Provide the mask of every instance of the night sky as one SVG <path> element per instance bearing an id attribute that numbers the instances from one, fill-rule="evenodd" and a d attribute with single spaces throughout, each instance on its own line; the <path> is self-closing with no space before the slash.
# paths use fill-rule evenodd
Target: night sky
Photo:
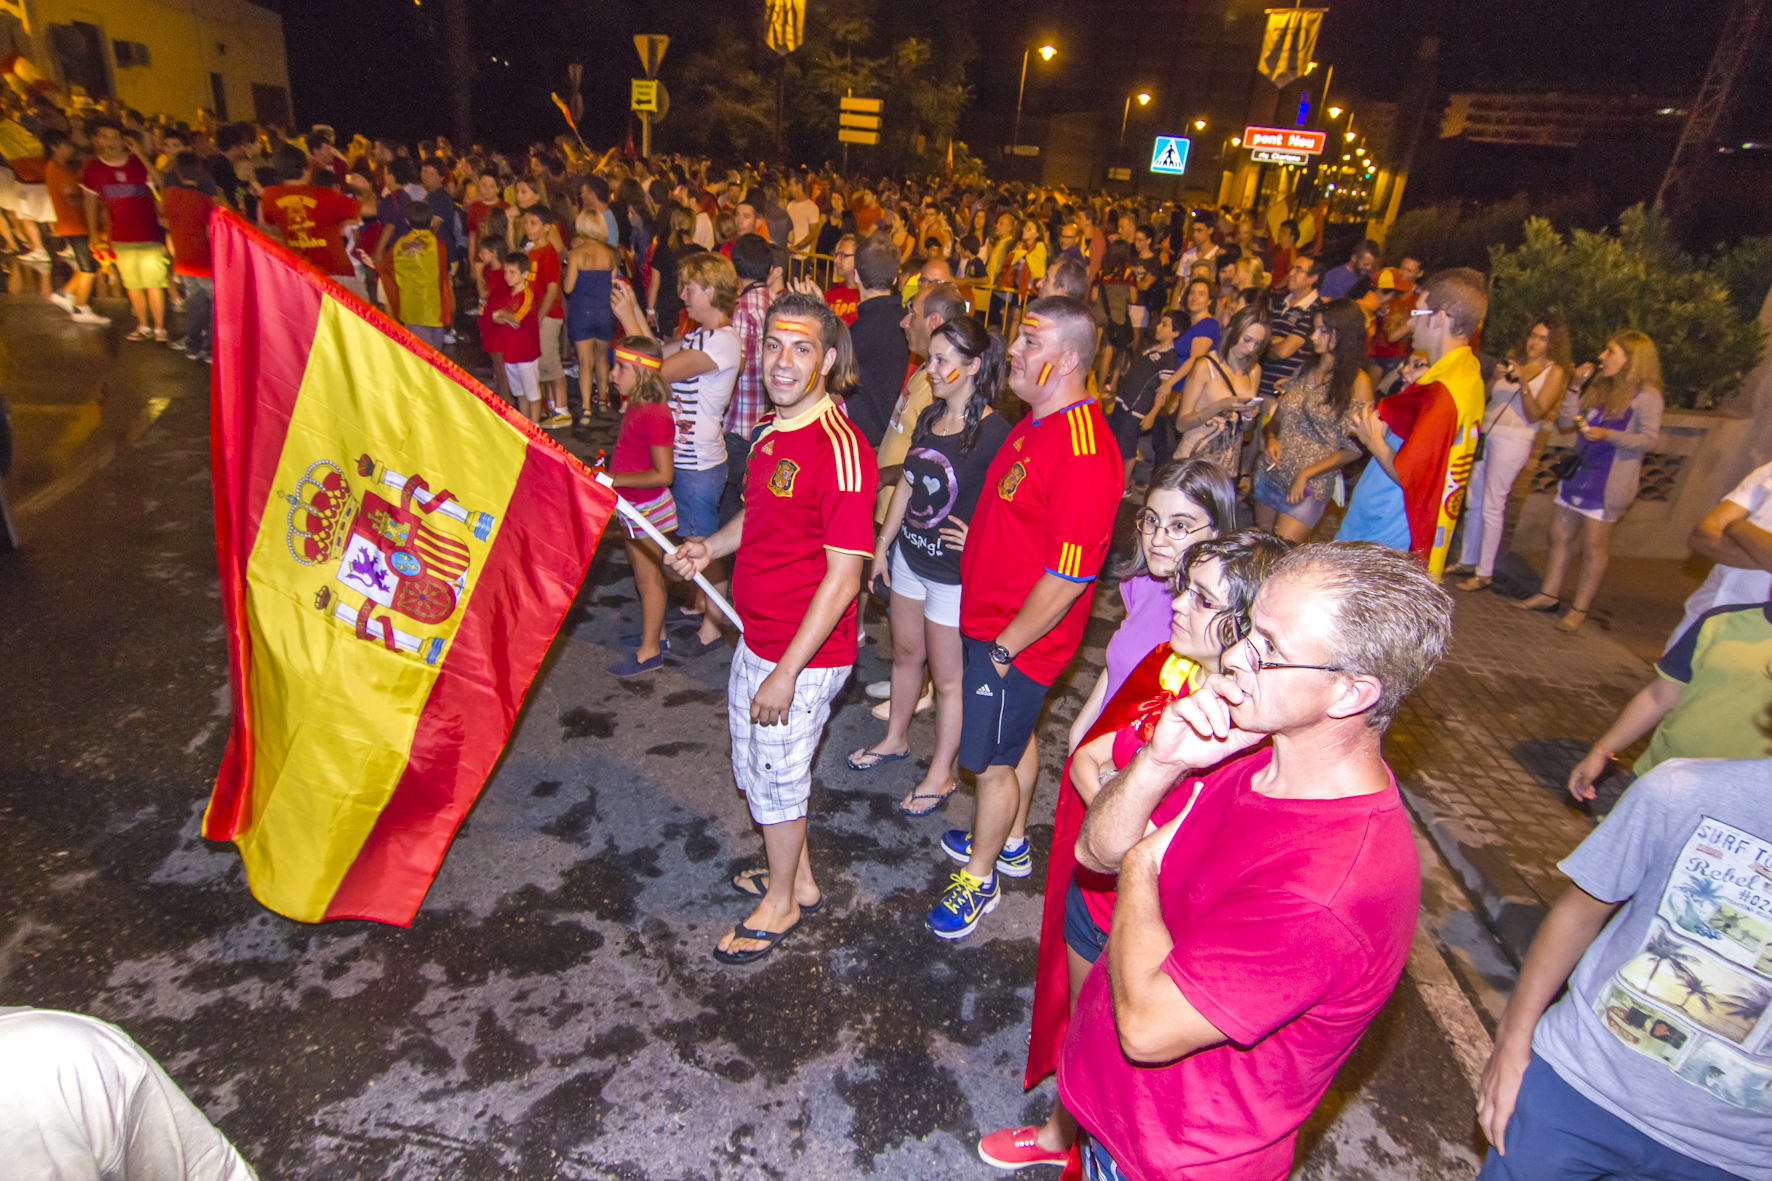
<path id="1" fill-rule="evenodd" d="M 1463 4 L 1329 0 L 1317 59 L 1334 65 L 1337 96 L 1371 100 L 1395 99 L 1422 36 L 1442 38 L 1439 90 L 1580 88 L 1690 98 L 1702 79 L 1730 0 L 1687 0 L 1676 6 L 1635 1 L 1495 0 Z M 1026 110 L 1031 115 L 1117 107 L 1129 83 L 1185 93 L 1191 79 L 1165 76 L 1165 53 L 1184 42 L 1214 44 L 1231 32 L 1245 36 L 1261 23 L 1261 0 L 1032 0 L 895 0 L 884 7 L 894 35 L 969 35 L 979 51 L 968 71 L 977 110 L 1012 112 L 1023 45 L 1052 39 L 1062 50 L 1056 61 L 1030 72 Z M 586 138 L 595 144 L 614 142 L 625 133 L 627 79 L 639 72 L 630 37 L 642 31 L 673 35 L 662 77 L 714 34 L 719 16 L 761 24 L 762 0 L 468 0 L 479 73 L 475 85 L 476 136 L 509 147 L 561 130 L 547 92 L 564 88 L 567 61 L 586 63 Z M 448 130 L 450 115 L 444 79 L 440 0 L 259 0 L 284 15 L 297 120 L 332 122 L 341 132 L 386 131 L 409 138 Z M 1730 138 L 1772 138 L 1772 54 L 1762 53 L 1736 114 Z"/>

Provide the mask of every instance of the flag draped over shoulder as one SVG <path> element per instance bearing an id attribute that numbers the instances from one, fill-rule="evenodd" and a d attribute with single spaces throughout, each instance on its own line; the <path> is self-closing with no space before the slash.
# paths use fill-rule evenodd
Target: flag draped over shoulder
<path id="1" fill-rule="evenodd" d="M 301 921 L 359 918 L 409 925 L 454 835 L 502 751 L 523 697 L 588 568 L 615 497 L 587 469 L 449 361 L 227 210 L 211 219 L 216 287 L 212 419 L 212 468 L 223 609 L 229 647 L 232 729 L 203 826 L 204 836 L 237 843 L 253 895 L 271 910 Z"/>

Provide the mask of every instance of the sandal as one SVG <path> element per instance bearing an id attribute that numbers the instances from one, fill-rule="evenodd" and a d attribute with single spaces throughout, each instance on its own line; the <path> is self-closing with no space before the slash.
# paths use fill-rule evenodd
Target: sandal
<path id="1" fill-rule="evenodd" d="M 1588 612 L 1577 609 L 1572 609 L 1556 624 L 1556 630 L 1566 633 L 1574 633 L 1580 628 L 1587 618 Z"/>
<path id="2" fill-rule="evenodd" d="M 733 934 L 740 939 L 765 941 L 765 946 L 754 950 L 733 952 L 724 951 L 716 947 L 713 952 L 713 958 L 719 963 L 733 965 L 749 964 L 763 958 L 772 952 L 779 943 L 798 926 L 798 922 L 782 932 L 772 932 L 745 927 L 741 922 L 733 927 Z"/>
<path id="3" fill-rule="evenodd" d="M 881 754 L 877 752 L 865 750 L 846 756 L 846 764 L 851 770 L 864 772 L 873 770 L 885 764 L 909 758 L 908 750 L 892 754 Z M 856 761 L 857 755 L 864 759 L 874 760 L 864 765 Z"/>
<path id="4" fill-rule="evenodd" d="M 153 340 L 153 330 L 145 325 L 138 327 L 124 337 L 125 341 L 136 341 L 145 342 Z"/>
<path id="5" fill-rule="evenodd" d="M 158 343 L 167 343 L 169 340 L 169 335 L 166 329 L 162 328 L 154 329 L 152 339 Z"/>
<path id="6" fill-rule="evenodd" d="M 1494 578 L 1477 575 L 1473 576 L 1457 583 L 1456 588 L 1462 591 L 1480 591 L 1492 585 Z"/>
<path id="7" fill-rule="evenodd" d="M 752 899 L 761 899 L 765 894 L 769 872 L 767 868 L 755 867 L 738 872 L 730 882 L 735 891 Z M 820 899 L 811 904 L 800 904 L 801 914 L 814 914 L 821 910 L 825 900 L 821 893 Z"/>
<path id="8" fill-rule="evenodd" d="M 946 790 L 939 793 L 913 793 L 908 800 L 913 804 L 917 801 L 925 800 L 934 801 L 921 808 L 910 807 L 901 801 L 896 807 L 904 815 L 912 817 L 923 817 L 935 812 L 956 789 L 956 785 L 950 782 Z"/>
<path id="9" fill-rule="evenodd" d="M 1518 609 L 1529 611 L 1552 613 L 1559 609 L 1561 600 L 1541 593 L 1537 593 L 1523 600 L 1516 601 L 1513 606 Z"/>

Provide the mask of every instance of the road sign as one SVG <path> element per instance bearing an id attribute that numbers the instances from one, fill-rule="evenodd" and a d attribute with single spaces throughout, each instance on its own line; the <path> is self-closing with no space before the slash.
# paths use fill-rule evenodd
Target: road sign
<path id="1" fill-rule="evenodd" d="M 655 113 L 659 110 L 659 84 L 656 80 L 631 79 L 631 109 L 638 112 Z"/>
<path id="2" fill-rule="evenodd" d="M 839 127 L 863 130 L 879 130 L 882 125 L 882 117 L 871 115 L 854 114 L 845 112 L 840 115 Z"/>
<path id="3" fill-rule="evenodd" d="M 1182 137 L 1158 136 L 1155 140 L 1150 166 L 1151 172 L 1177 175 L 1185 173 L 1190 141 Z"/>
<path id="4" fill-rule="evenodd" d="M 840 111 L 867 114 L 880 114 L 883 110 L 883 100 L 875 98 L 859 98 L 851 96 L 840 98 Z"/>
<path id="5" fill-rule="evenodd" d="M 883 120 L 883 99 L 848 96 L 839 99 L 839 142 L 847 144 L 875 145 L 879 143 Z"/>
<path id="6" fill-rule="evenodd" d="M 1242 139 L 1242 146 L 1251 149 L 1265 149 L 1296 153 L 1319 154 L 1324 150 L 1326 139 L 1325 132 L 1294 129 L 1247 126 Z"/>
<path id="7" fill-rule="evenodd" d="M 837 142 L 845 144 L 876 144 L 880 142 L 880 133 L 876 131 L 851 131 L 846 126 L 837 130 Z"/>
<path id="8" fill-rule="evenodd" d="M 656 78 L 659 66 L 670 42 L 669 36 L 653 34 L 635 35 L 633 39 L 647 78 Z"/>
<path id="9" fill-rule="evenodd" d="M 1131 168 L 1108 168 L 1106 175 L 1106 179 L 1112 181 L 1129 181 L 1131 178 Z"/>
<path id="10" fill-rule="evenodd" d="M 1283 151 L 1272 149 L 1256 149 L 1251 152 L 1252 161 L 1263 163 L 1276 163 L 1285 165 L 1302 166 L 1308 164 L 1310 156 L 1306 153 Z"/>

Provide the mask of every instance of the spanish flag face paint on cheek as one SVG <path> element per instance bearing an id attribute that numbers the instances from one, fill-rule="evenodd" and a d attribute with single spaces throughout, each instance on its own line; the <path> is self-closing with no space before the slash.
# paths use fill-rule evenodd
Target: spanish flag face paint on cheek
<path id="1" fill-rule="evenodd" d="M 1054 366 L 1049 362 L 1042 365 L 1037 384 L 1043 387 L 1048 381 Z"/>

